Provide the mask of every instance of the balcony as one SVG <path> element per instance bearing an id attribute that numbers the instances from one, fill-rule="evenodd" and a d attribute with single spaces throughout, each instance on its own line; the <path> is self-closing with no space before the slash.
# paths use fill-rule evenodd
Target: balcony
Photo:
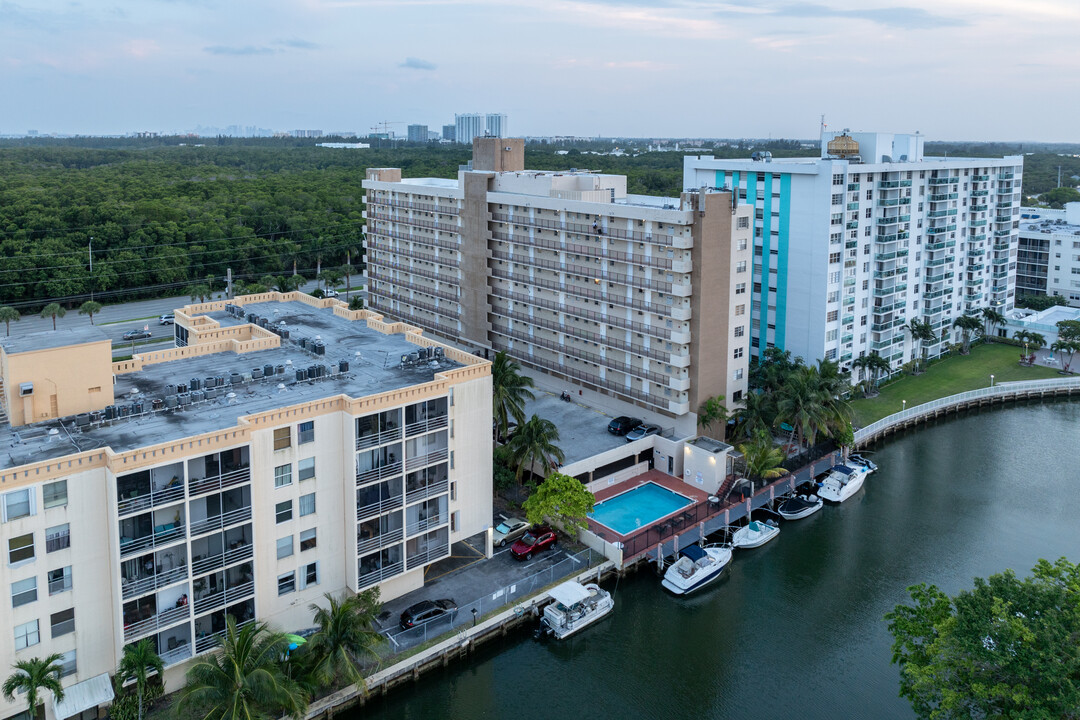
<path id="1" fill-rule="evenodd" d="M 847 186 L 847 191 L 851 191 L 854 192 L 859 190 L 860 188 L 860 184 L 858 183 L 849 183 Z"/>
<path id="2" fill-rule="evenodd" d="M 411 471 L 438 462 L 446 460 L 448 456 L 448 448 L 441 448 L 405 460 L 405 471 Z"/>
<path id="3" fill-rule="evenodd" d="M 994 258 L 991 263 L 996 266 L 1006 266 L 1009 262 L 1009 258 L 1005 257 L 1006 258 Z"/>
<path id="4" fill-rule="evenodd" d="M 550 280 L 498 268 L 490 268 L 491 276 L 509 281 L 546 289 L 596 301 L 632 308 L 665 316 L 671 314 L 671 308 L 665 304 L 651 303 L 629 296 L 611 291 L 607 288 L 587 287 L 576 283 Z M 574 314 L 576 310 L 571 306 L 541 298 L 534 299 L 530 296 L 517 294 L 525 299 L 522 301 Z M 514 299 L 519 299 L 508 294 L 510 291 L 497 286 L 491 289 L 493 294 Z"/>
<path id="5" fill-rule="evenodd" d="M 251 519 L 251 506 L 239 508 L 203 519 L 197 521 L 193 520 L 189 527 L 190 536 L 193 537 L 215 530 L 222 529 L 238 523 L 247 521 Z"/>
<path id="6" fill-rule="evenodd" d="M 947 232 L 951 232 L 956 230 L 957 226 L 955 224 L 946 225 L 937 227 L 931 227 L 927 229 L 927 235 L 938 235 L 943 234 Z"/>
<path id="7" fill-rule="evenodd" d="M 129 624 L 125 624 L 124 633 L 124 642 L 129 642 L 140 637 L 165 628 L 190 618 L 192 608 L 188 603 L 182 606 L 169 608 L 146 619 Z"/>
<path id="8" fill-rule="evenodd" d="M 910 221 L 910 217 L 909 213 L 904 215 L 899 215 L 887 217 L 881 217 L 877 218 L 877 225 L 893 225 Z"/>
<path id="9" fill-rule="evenodd" d="M 245 483 L 250 482 L 250 467 L 245 466 L 229 470 L 219 474 L 201 478 L 192 478 L 188 480 L 189 495 L 194 496 L 224 489 Z"/>
<path id="10" fill-rule="evenodd" d="M 846 211 L 857 211 L 859 208 L 859 202 L 849 202 L 846 207 Z"/>
<path id="11" fill-rule="evenodd" d="M 955 240 L 943 240 L 945 239 L 932 242 L 928 242 L 926 246 L 925 246 L 928 251 L 938 251 L 957 246 Z"/>
<path id="12" fill-rule="evenodd" d="M 981 175 L 972 175 L 971 179 L 973 183 L 974 182 L 984 182 L 989 181 L 990 177 L 988 174 L 983 174 Z"/>
<path id="13" fill-rule="evenodd" d="M 980 256 L 985 255 L 986 251 L 984 248 L 973 247 L 975 248 L 971 248 L 966 252 L 970 256 Z"/>
<path id="14" fill-rule="evenodd" d="M 927 215 L 930 218 L 938 218 L 957 215 L 958 210 L 956 208 L 944 209 L 946 210 L 932 211 L 928 212 Z"/>
<path id="15" fill-rule="evenodd" d="M 401 474 L 403 466 L 401 460 L 389 462 L 380 466 L 374 467 L 360 471 L 356 475 L 356 481 L 358 485 L 368 483 L 373 481 L 397 476 Z"/>
<path id="16" fill-rule="evenodd" d="M 170 544 L 185 538 L 185 527 L 182 522 L 178 524 L 170 523 L 155 526 L 153 532 L 142 536 L 129 537 L 121 536 L 120 541 L 121 557 L 126 557 L 137 552 Z"/>
<path id="17" fill-rule="evenodd" d="M 956 185 L 960 182 L 958 177 L 939 177 L 935 178 L 929 178 L 928 184 L 933 187 L 951 185 Z"/>
<path id="18" fill-rule="evenodd" d="M 610 237 L 644 243 L 652 243 L 664 246 L 672 246 L 673 242 L 685 238 L 668 234 L 633 231 L 615 227 L 595 227 L 589 224 L 537 219 L 502 213 L 491 213 L 491 221 L 511 224 L 523 227 L 533 227 L 586 235 L 593 238 L 600 237 Z"/>
<path id="19" fill-rule="evenodd" d="M 934 203 L 949 201 L 958 199 L 958 193 L 954 192 L 949 193 L 943 193 L 931 194 L 928 196 L 929 202 Z"/>
<path id="20" fill-rule="evenodd" d="M 224 587 L 220 585 L 215 588 L 203 592 L 195 591 L 194 612 L 197 615 L 241 601 L 254 594 L 254 584 L 252 579 L 246 579 L 231 587 Z M 200 581 L 196 580 L 196 584 Z"/>
<path id="21" fill-rule="evenodd" d="M 980 271 L 985 267 L 981 262 L 976 264 L 970 264 L 966 267 L 966 271 L 971 272 L 976 272 Z"/>
<path id="22" fill-rule="evenodd" d="M 357 554 L 362 555 L 379 549 L 388 547 L 396 543 L 401 541 L 404 537 L 403 529 L 400 525 L 400 512 L 398 518 L 399 527 L 388 529 L 374 536 L 364 536 L 358 529 L 357 546 Z"/>
<path id="23" fill-rule="evenodd" d="M 982 189 L 984 190 L 974 190 L 970 193 L 972 197 L 985 197 L 989 195 L 989 190 Z"/>
<path id="24" fill-rule="evenodd" d="M 1013 172 L 1002 172 L 997 175 L 997 179 L 1000 181 L 1013 180 L 1015 176 Z"/>
<path id="25" fill-rule="evenodd" d="M 911 187 L 913 181 L 909 180 L 891 180 L 889 181 L 880 181 L 876 184 L 878 188 L 884 190 L 906 187 Z"/>
<path id="26" fill-rule="evenodd" d="M 859 222 L 856 220 L 852 221 L 848 221 L 846 224 L 846 228 L 850 230 L 851 229 L 857 229 L 859 226 Z"/>
<path id="27" fill-rule="evenodd" d="M 438 429 L 447 427 L 448 423 L 448 415 L 445 413 L 434 417 L 430 417 L 413 423 L 406 424 L 405 429 L 405 436 L 409 437 Z"/>
<path id="28" fill-rule="evenodd" d="M 372 432 L 358 437 L 356 441 L 355 450 L 361 450 L 376 447 L 391 442 L 402 439 L 402 431 L 400 427 L 394 426 L 383 430 L 380 432 Z"/>
<path id="29" fill-rule="evenodd" d="M 972 212 L 979 212 L 988 210 L 989 206 L 988 204 L 974 204 L 969 207 Z"/>
<path id="30" fill-rule="evenodd" d="M 186 580 L 188 576 L 188 570 L 186 559 L 182 558 L 178 564 L 173 565 L 169 558 L 156 558 L 148 560 L 151 566 L 151 572 L 147 574 L 145 565 L 135 560 L 135 564 L 139 566 L 135 576 L 129 578 L 122 575 L 121 582 L 123 599 L 128 600 Z M 164 569 L 167 564 L 170 569 Z"/>
<path id="31" fill-rule="evenodd" d="M 234 564 L 243 560 L 251 558 L 253 553 L 251 542 L 242 543 L 232 543 L 233 547 L 223 552 L 219 552 L 203 556 L 194 556 L 191 564 L 192 575 L 199 576 Z"/>
<path id="32" fill-rule="evenodd" d="M 911 197 L 902 197 L 900 198 L 879 198 L 878 207 L 890 207 L 911 205 Z"/>

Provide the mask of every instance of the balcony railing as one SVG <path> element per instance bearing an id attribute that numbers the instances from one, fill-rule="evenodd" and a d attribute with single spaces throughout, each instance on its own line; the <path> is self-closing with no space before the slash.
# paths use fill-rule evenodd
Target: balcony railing
<path id="1" fill-rule="evenodd" d="M 491 221 L 496 222 L 508 223 L 524 227 L 532 227 L 556 230 L 587 235 L 592 237 L 603 236 L 635 241 L 645 243 L 654 243 L 663 246 L 671 246 L 675 238 L 680 236 L 632 231 L 612 227 L 595 229 L 590 225 L 586 224 L 538 219 L 530 219 L 526 217 L 512 216 L 502 213 L 492 213 Z"/>
<path id="2" fill-rule="evenodd" d="M 456 215 L 460 212 L 458 208 L 445 205 L 433 205 L 428 203 L 391 201 L 386 199 L 376 197 L 369 191 L 365 199 L 365 203 L 369 205 L 391 207 L 424 211 L 429 212 L 433 212 L 450 215 Z"/>
<path id="3" fill-rule="evenodd" d="M 183 500 L 184 496 L 184 488 L 183 483 L 178 481 L 177 484 L 159 490 L 155 490 L 145 495 L 119 500 L 117 504 L 118 515 L 123 516 L 141 510 Z"/>
<path id="4" fill-rule="evenodd" d="M 374 481 L 397 476 L 401 474 L 402 470 L 402 463 L 399 459 L 395 461 L 383 464 L 379 466 L 357 472 L 356 477 L 357 486 Z"/>
<path id="5" fill-rule="evenodd" d="M 959 178 L 955 177 L 939 177 L 937 178 L 930 178 L 928 182 L 930 186 L 954 185 L 959 183 Z"/>
<path id="6" fill-rule="evenodd" d="M 186 604 L 179 607 L 170 608 L 160 612 L 150 618 L 130 624 L 126 624 L 124 630 L 124 642 L 129 642 L 140 637 L 166 628 L 191 617 L 191 604 Z"/>
<path id="7" fill-rule="evenodd" d="M 621 251 L 594 245 L 585 245 L 524 235 L 493 231 L 492 236 L 494 240 L 509 242 L 522 246 L 544 248 L 590 258 L 605 259 L 640 266 L 649 266 L 662 269 L 671 269 L 673 265 L 673 258 L 653 256 Z"/>
<path id="8" fill-rule="evenodd" d="M 228 550 L 224 552 L 193 560 L 191 564 L 193 576 L 200 576 L 221 568 L 229 566 L 243 560 L 249 559 L 252 555 L 252 545 L 248 543 Z"/>
<path id="9" fill-rule="evenodd" d="M 187 579 L 189 573 L 185 564 L 171 570 L 159 573 L 129 582 L 122 581 L 122 595 L 125 600 L 139 596 Z"/>
<path id="10" fill-rule="evenodd" d="M 399 256 L 404 256 L 423 261 L 429 262 L 456 269 L 460 266 L 459 260 L 455 257 L 449 257 L 445 255 L 432 255 L 405 247 L 393 247 L 385 243 L 379 242 L 379 235 L 373 235 L 369 241 L 368 245 L 369 249 L 390 253 L 392 257 Z"/>
<path id="11" fill-rule="evenodd" d="M 448 448 L 441 448 L 428 453 L 411 458 L 407 458 L 405 462 L 405 471 L 411 471 L 436 462 L 440 462 L 447 459 L 448 455 Z"/>
<path id="12" fill-rule="evenodd" d="M 455 251 L 460 251 L 461 247 L 461 243 L 459 239 L 451 240 L 410 233 L 398 232 L 394 232 L 380 227 L 378 223 L 373 223 L 369 230 L 370 233 L 381 237 L 387 237 L 402 241 Z"/>
<path id="13" fill-rule="evenodd" d="M 447 427 L 448 423 L 448 414 L 444 414 L 431 417 L 415 422 L 406 424 L 405 429 L 406 438 L 430 431 Z"/>
<path id="14" fill-rule="evenodd" d="M 394 427 L 375 433 L 364 434 L 356 439 L 356 450 L 360 450 L 379 446 L 402 438 L 402 429 L 399 427 Z"/>
<path id="15" fill-rule="evenodd" d="M 444 512 L 434 514 L 426 518 L 410 523 L 406 524 L 406 537 L 410 537 L 417 534 L 440 526 L 448 522 L 449 514 Z"/>
<path id="16" fill-rule="evenodd" d="M 450 554 L 450 548 L 448 542 L 447 544 L 431 548 L 425 551 L 407 555 L 408 567 L 410 570 L 425 566 Z"/>
<path id="17" fill-rule="evenodd" d="M 189 480 L 188 485 L 190 497 L 224 489 L 250 481 L 250 467 L 245 466 L 234 470 L 227 471 L 221 474 L 198 479 Z"/>
<path id="18" fill-rule="evenodd" d="M 374 550 L 386 547 L 402 540 L 404 536 L 402 528 L 398 528 L 390 529 L 373 537 L 360 539 L 358 536 L 357 545 L 357 554 L 362 555 Z"/>
<path id="19" fill-rule="evenodd" d="M 490 275 L 494 277 L 585 298 L 594 301 L 598 300 L 610 304 L 629 307 L 663 316 L 671 315 L 671 306 L 661 303 L 653 303 L 637 299 L 632 295 L 616 293 L 606 287 L 594 283 L 592 287 L 571 282 L 548 280 L 514 272 L 510 269 L 498 268 L 489 268 Z"/>
<path id="20" fill-rule="evenodd" d="M 386 498 L 357 507 L 357 521 L 395 509 L 400 509 L 403 505 L 403 499 L 400 494 L 396 494 L 392 497 Z"/>
<path id="21" fill-rule="evenodd" d="M 372 263 L 368 270 L 368 277 L 390 284 L 401 286 L 405 290 L 455 302 L 460 302 L 460 298 L 457 292 L 450 292 L 415 283 L 412 278 L 398 278 L 382 271 L 378 265 Z"/>
<path id="22" fill-rule="evenodd" d="M 123 557 L 139 551 L 162 546 L 175 542 L 185 537 L 185 526 L 181 524 L 162 530 L 156 530 L 152 533 L 138 538 L 121 539 L 120 544 L 121 556 Z"/>
<path id="23" fill-rule="evenodd" d="M 433 482 L 423 486 L 406 491 L 406 496 L 405 500 L 406 504 L 410 504 L 419 500 L 426 499 L 444 494 L 448 491 L 448 480 L 444 480 Z"/>
<path id="24" fill-rule="evenodd" d="M 611 271 L 601 266 L 581 265 L 565 262 L 559 262 L 531 257 L 518 253 L 513 254 L 498 250 L 493 250 L 490 255 L 495 259 L 562 272 L 591 280 L 599 280 L 604 282 L 620 284 L 667 293 L 672 291 L 674 284 L 670 282 L 653 279 L 648 277 L 644 278 Z"/>
<path id="25" fill-rule="evenodd" d="M 404 571 L 404 563 L 399 561 L 365 573 L 359 574 L 357 582 L 358 590 L 381 581 L 395 576 Z"/>
<path id="26" fill-rule="evenodd" d="M 203 595 L 194 600 L 194 614 L 199 615 L 216 608 L 231 604 L 246 598 L 254 593 L 254 584 L 251 579 L 232 588 L 219 589 L 211 594 Z"/>
<path id="27" fill-rule="evenodd" d="M 931 194 L 928 196 L 929 202 L 934 203 L 949 201 L 958 199 L 958 193 L 954 192 L 949 193 L 941 193 Z"/>
<path id="28" fill-rule="evenodd" d="M 217 530 L 240 522 L 250 520 L 251 516 L 251 507 L 240 508 L 230 511 L 198 521 L 190 523 L 190 536 L 194 537 L 213 530 Z"/>

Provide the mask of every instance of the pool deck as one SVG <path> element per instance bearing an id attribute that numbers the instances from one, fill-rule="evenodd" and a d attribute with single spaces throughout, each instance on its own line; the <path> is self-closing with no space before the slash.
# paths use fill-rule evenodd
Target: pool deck
<path id="1" fill-rule="evenodd" d="M 653 469 L 615 485 L 599 489 L 595 494 L 597 504 L 649 483 L 653 483 L 691 500 L 691 504 L 674 512 L 656 519 L 652 522 L 625 535 L 620 534 L 611 528 L 590 518 L 587 520 L 590 531 L 607 540 L 623 542 L 633 535 L 639 534 L 642 530 L 660 525 L 686 514 L 688 509 L 707 500 L 708 493 L 691 486 L 680 479 L 658 470 Z"/>

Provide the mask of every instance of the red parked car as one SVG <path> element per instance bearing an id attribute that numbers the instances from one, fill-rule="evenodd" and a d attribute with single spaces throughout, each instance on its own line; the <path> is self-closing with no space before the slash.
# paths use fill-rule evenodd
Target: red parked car
<path id="1" fill-rule="evenodd" d="M 556 549 L 557 538 L 555 532 L 548 527 L 534 527 L 511 546 L 511 554 L 517 559 L 530 560 L 534 554 L 544 550 L 552 550 Z"/>

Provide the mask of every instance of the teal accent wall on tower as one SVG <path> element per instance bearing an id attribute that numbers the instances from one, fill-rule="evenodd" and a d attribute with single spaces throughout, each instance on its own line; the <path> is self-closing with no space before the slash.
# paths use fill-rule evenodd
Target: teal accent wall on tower
<path id="1" fill-rule="evenodd" d="M 768 346 L 769 304 L 769 285 L 771 255 L 772 193 L 772 173 L 764 173 L 763 182 L 764 190 L 762 198 L 763 216 L 761 221 L 762 233 L 762 250 L 759 280 L 761 287 L 758 300 L 760 307 L 758 332 L 759 342 L 758 353 L 763 352 Z"/>
<path id="2" fill-rule="evenodd" d="M 725 183 L 726 176 L 726 172 L 722 170 L 718 170 L 715 174 L 715 188 L 723 188 Z"/>
<path id="3" fill-rule="evenodd" d="M 790 220 L 791 188 L 792 177 L 790 173 L 783 173 L 780 179 L 780 190 L 778 240 L 777 294 L 776 305 L 776 324 L 775 345 L 781 350 L 785 349 L 786 335 L 786 306 L 788 282 L 788 263 Z"/>

